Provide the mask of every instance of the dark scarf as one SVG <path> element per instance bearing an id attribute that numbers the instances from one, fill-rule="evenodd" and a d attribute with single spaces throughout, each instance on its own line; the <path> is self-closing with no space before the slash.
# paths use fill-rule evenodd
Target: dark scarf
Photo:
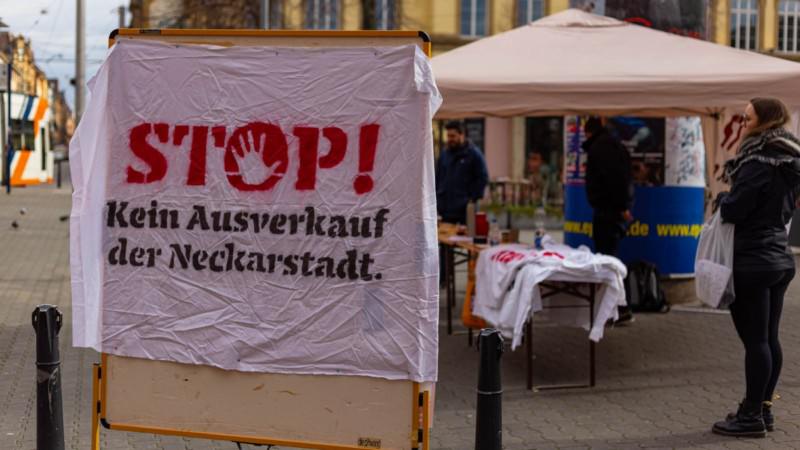
<path id="1" fill-rule="evenodd" d="M 743 140 L 738 153 L 734 158 L 726 162 L 723 173 L 720 177 L 720 180 L 727 184 L 731 184 L 736 174 L 743 165 L 748 162 L 753 160 L 772 165 L 777 167 L 783 164 L 793 163 L 795 159 L 800 158 L 800 140 L 783 128 L 782 127 L 767 130 L 761 133 L 747 137 Z M 768 156 L 763 152 L 767 144 L 776 144 L 783 150 L 780 156 Z"/>

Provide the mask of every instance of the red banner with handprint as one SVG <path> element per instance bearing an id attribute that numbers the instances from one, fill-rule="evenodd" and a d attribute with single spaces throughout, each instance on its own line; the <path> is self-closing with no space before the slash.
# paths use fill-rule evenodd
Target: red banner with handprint
<path id="1" fill-rule="evenodd" d="M 71 228 L 75 344 L 118 355 L 199 364 L 246 371 L 362 375 L 430 382 L 436 378 L 438 302 L 438 271 L 431 119 L 440 101 L 426 57 L 414 46 L 366 48 L 218 48 L 120 40 L 90 85 L 92 97 L 69 151 L 75 189 Z"/>

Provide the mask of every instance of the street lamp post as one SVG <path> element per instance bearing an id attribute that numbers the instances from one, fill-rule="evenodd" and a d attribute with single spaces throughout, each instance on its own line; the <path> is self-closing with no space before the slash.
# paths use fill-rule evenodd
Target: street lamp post
<path id="1" fill-rule="evenodd" d="M 76 44 L 75 79 L 75 111 L 76 125 L 78 124 L 84 111 L 84 93 L 85 61 L 84 34 L 85 16 L 85 0 L 76 0 Z"/>
<path id="2" fill-rule="evenodd" d="M 7 134 L 7 143 L 3 157 L 3 164 L 4 178 L 6 189 L 6 193 L 10 195 L 11 189 L 11 179 L 10 167 L 13 145 L 13 122 L 11 118 L 12 109 L 11 104 L 12 93 L 11 88 L 11 84 L 13 72 L 13 51 L 11 48 L 11 44 L 9 44 L 9 61 L 7 67 L 7 112 L 6 116 L 7 122 L 6 128 Z"/>
<path id="3" fill-rule="evenodd" d="M 2 105 L 2 98 L 0 95 L 0 107 L 6 106 L 5 122 L 6 138 L 6 144 L 3 149 L 2 156 L 2 169 L 3 181 L 5 185 L 7 194 L 11 193 L 11 174 L 10 167 L 12 155 L 13 141 L 13 122 L 11 117 L 12 109 L 12 93 L 11 89 L 13 72 L 13 66 L 14 54 L 13 41 L 9 32 L 9 39 L 7 51 L 8 57 L 6 84 L 5 88 L 7 96 L 7 105 Z M 0 28 L 9 28 L 6 24 L 0 21 Z"/>

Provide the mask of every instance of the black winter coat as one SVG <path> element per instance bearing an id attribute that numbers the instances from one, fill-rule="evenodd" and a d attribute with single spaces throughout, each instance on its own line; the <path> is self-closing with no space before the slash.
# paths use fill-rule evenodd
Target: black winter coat
<path id="1" fill-rule="evenodd" d="M 794 268 L 794 258 L 789 247 L 786 226 L 793 216 L 797 194 L 800 187 L 800 158 L 795 157 L 793 162 L 776 166 L 765 162 L 754 160 L 744 163 L 734 177 L 730 192 L 719 201 L 721 216 L 724 222 L 735 224 L 734 253 L 734 271 L 774 271 Z M 760 153 L 767 157 L 776 158 L 797 154 L 777 143 L 768 143 Z"/>
<path id="2" fill-rule="evenodd" d="M 588 201 L 595 213 L 619 215 L 623 212 L 631 209 L 633 201 L 633 191 L 630 156 L 626 148 L 605 130 L 602 130 L 583 143 L 583 148 L 588 154 L 586 173 L 586 190 Z"/>

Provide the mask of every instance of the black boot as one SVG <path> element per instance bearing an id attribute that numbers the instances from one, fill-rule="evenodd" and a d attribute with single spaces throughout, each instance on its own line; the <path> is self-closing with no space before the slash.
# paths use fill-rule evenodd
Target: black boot
<path id="1" fill-rule="evenodd" d="M 723 421 L 715 423 L 712 429 L 714 433 L 722 435 L 738 437 L 766 437 L 766 429 L 762 414 L 762 402 L 749 402 L 745 399 L 740 405 L 736 415 L 730 415 Z"/>
<path id="2" fill-rule="evenodd" d="M 774 431 L 774 416 L 771 411 L 772 403 L 771 401 L 764 401 L 762 404 L 762 417 L 764 421 L 765 427 L 768 432 Z M 726 421 L 732 421 L 736 419 L 736 412 L 732 412 L 727 415 Z"/>
<path id="3" fill-rule="evenodd" d="M 764 401 L 762 404 L 762 415 L 765 425 L 766 431 L 774 431 L 774 416 L 771 411 L 772 403 L 771 401 Z"/>

